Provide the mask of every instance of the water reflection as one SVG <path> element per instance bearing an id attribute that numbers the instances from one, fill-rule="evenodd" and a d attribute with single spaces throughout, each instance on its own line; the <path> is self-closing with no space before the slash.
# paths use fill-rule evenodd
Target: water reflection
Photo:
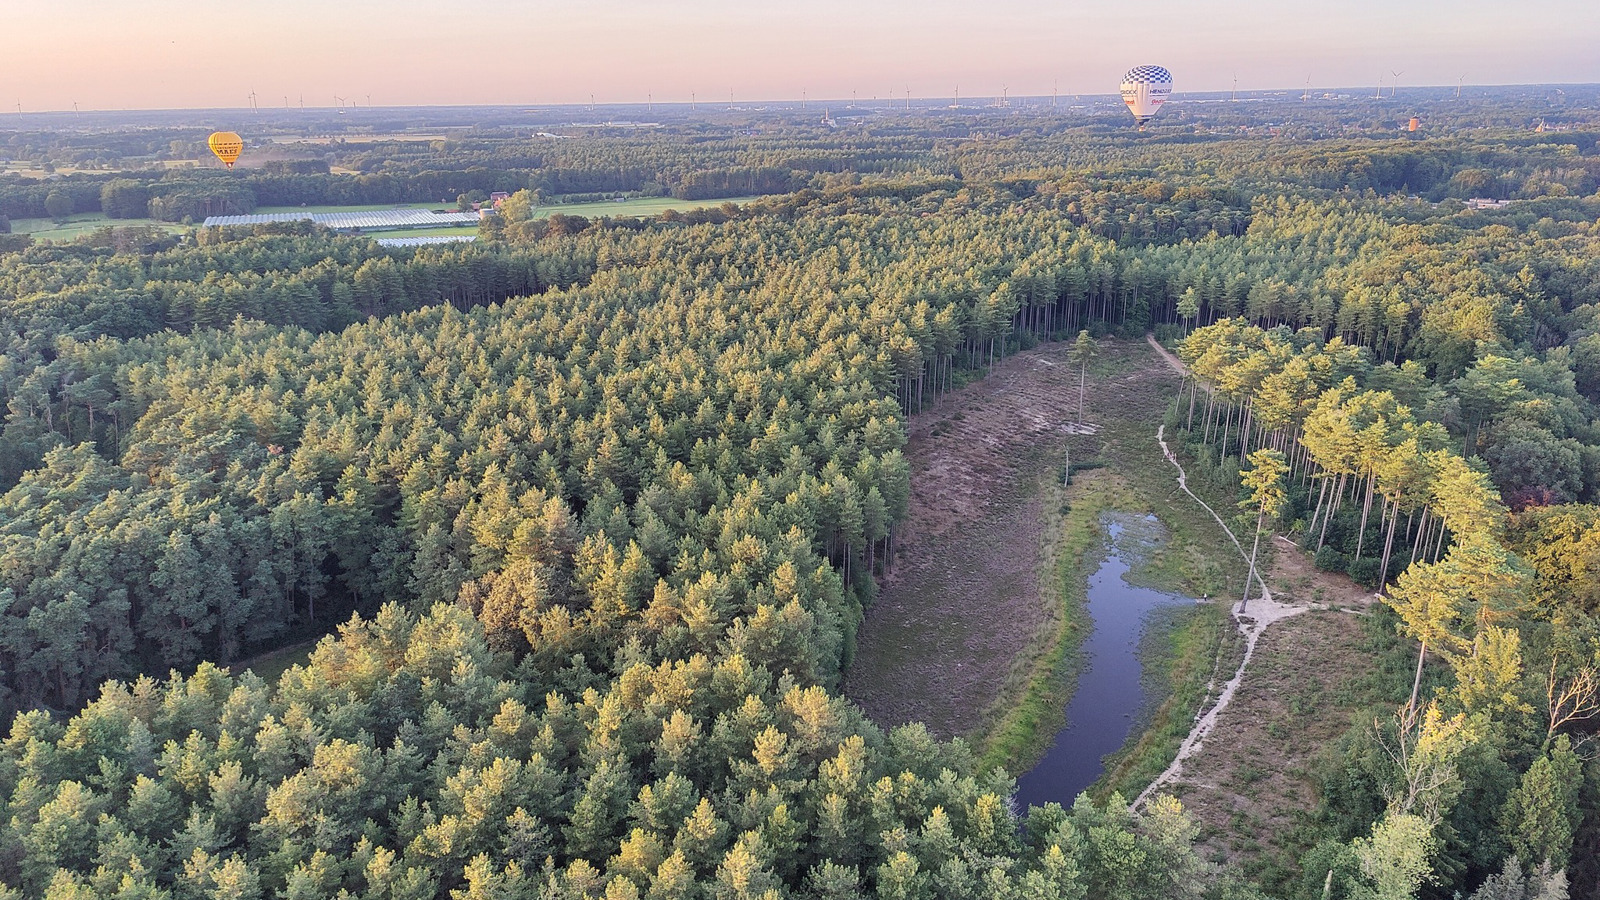
<path id="1" fill-rule="evenodd" d="M 1075 692 L 1066 710 L 1066 726 L 1059 731 L 1041 763 L 1018 779 L 1017 803 L 1021 808 L 1053 801 L 1069 807 L 1077 795 L 1101 777 L 1103 757 L 1118 750 L 1128 738 L 1136 715 L 1145 701 L 1138 644 L 1151 613 L 1161 607 L 1192 603 L 1192 599 L 1130 584 L 1124 578 L 1141 555 L 1157 549 L 1161 528 L 1153 517 L 1108 516 L 1105 521 L 1110 537 L 1110 553 L 1088 582 L 1087 597 L 1093 630 L 1081 649 L 1084 659 Z"/>

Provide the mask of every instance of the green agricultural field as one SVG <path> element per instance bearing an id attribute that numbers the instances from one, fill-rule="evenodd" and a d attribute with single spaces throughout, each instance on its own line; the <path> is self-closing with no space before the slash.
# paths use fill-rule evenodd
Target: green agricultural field
<path id="1" fill-rule="evenodd" d="M 186 229 L 182 226 L 151 219 L 110 219 L 99 213 L 74 214 L 63 224 L 47 218 L 12 219 L 12 229 L 14 233 L 32 235 L 36 241 L 69 242 L 98 229 L 113 225 L 120 226 L 145 225 L 159 227 L 173 233 L 178 233 Z"/>
<path id="2" fill-rule="evenodd" d="M 476 236 L 478 232 L 476 226 L 464 226 L 460 227 L 432 227 L 364 232 L 366 236 L 377 238 L 436 237 L 455 236 Z"/>

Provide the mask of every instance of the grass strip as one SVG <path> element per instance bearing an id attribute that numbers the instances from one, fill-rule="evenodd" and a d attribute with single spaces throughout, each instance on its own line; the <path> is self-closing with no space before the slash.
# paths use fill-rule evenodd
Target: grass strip
<path id="1" fill-rule="evenodd" d="M 1047 547 L 1045 568 L 1054 600 L 1034 640 L 1019 657 L 989 713 L 980 748 L 982 771 L 1000 765 L 1012 772 L 1026 771 L 1042 758 L 1051 740 L 1065 723 L 1065 709 L 1074 691 L 1082 664 L 1081 645 L 1092 630 L 1087 597 L 1088 579 L 1106 550 L 1102 515 L 1123 506 L 1129 494 L 1121 476 L 1104 468 L 1079 472 L 1065 488 L 1058 477 L 1051 477 L 1045 488 L 1045 516 L 1051 521 L 1045 532 Z"/>

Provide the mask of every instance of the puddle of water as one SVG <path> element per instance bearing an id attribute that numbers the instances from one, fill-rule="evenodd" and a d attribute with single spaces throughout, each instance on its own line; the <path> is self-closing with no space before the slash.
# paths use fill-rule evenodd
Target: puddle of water
<path id="1" fill-rule="evenodd" d="M 1125 578 L 1142 553 L 1151 552 L 1160 541 L 1159 525 L 1153 517 L 1107 517 L 1105 521 L 1110 537 L 1110 553 L 1088 582 L 1087 597 L 1093 630 L 1081 649 L 1084 661 L 1073 697 L 1066 708 L 1066 726 L 1059 731 L 1041 763 L 1018 779 L 1017 802 L 1019 807 L 1055 802 L 1070 807 L 1076 796 L 1096 781 L 1103 772 L 1102 758 L 1122 748 L 1146 699 L 1138 644 L 1152 612 L 1160 608 L 1193 603 L 1192 599 L 1131 584 Z"/>

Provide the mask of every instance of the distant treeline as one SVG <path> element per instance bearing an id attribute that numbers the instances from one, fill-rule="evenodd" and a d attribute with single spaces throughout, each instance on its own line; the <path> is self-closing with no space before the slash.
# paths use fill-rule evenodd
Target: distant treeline
<path id="1" fill-rule="evenodd" d="M 58 210 L 68 214 L 102 212 L 110 218 L 152 218 L 170 222 L 199 221 L 208 216 L 247 214 L 260 207 L 331 205 L 372 205 L 429 202 L 454 204 L 462 194 L 537 190 L 543 197 L 586 195 L 604 196 L 620 192 L 664 195 L 690 200 L 786 193 L 811 185 L 812 173 L 769 167 L 735 167 L 688 173 L 670 189 L 649 179 L 654 173 L 620 171 L 552 170 L 518 171 L 475 168 L 462 171 L 431 171 L 408 174 L 333 175 L 323 172 L 268 170 L 239 173 L 188 170 L 172 174 L 78 175 L 60 178 L 0 180 L 0 214 L 13 219 L 52 217 Z"/>
<path id="2" fill-rule="evenodd" d="M 848 181 L 945 178 L 1007 182 L 1021 197 L 1042 186 L 1078 181 L 1091 185 L 1115 170 L 1119 188 L 1144 171 L 1155 200 L 1172 198 L 1159 184 L 1190 180 L 1183 170 L 1196 144 L 1235 176 L 1230 191 L 1310 190 L 1329 193 L 1412 194 L 1433 202 L 1456 198 L 1524 199 L 1587 196 L 1600 187 L 1600 165 L 1591 140 L 1581 135 L 1516 135 L 1514 141 L 1458 138 L 1390 141 L 1265 142 L 1248 136 L 1190 134 L 1132 144 L 1074 132 L 1017 136 L 1003 140 L 953 140 L 914 147 L 895 134 L 820 135 L 799 131 L 761 136 L 665 134 L 633 141 L 601 136 L 563 141 L 540 138 L 480 138 L 468 141 L 398 142 L 335 148 L 321 158 L 271 161 L 262 167 L 231 172 L 186 168 L 28 178 L 0 177 L 0 214 L 15 219 L 100 211 L 113 218 L 153 218 L 174 222 L 277 206 L 454 203 L 460 196 L 529 190 L 546 200 L 636 194 L 698 200 L 822 189 Z M 351 173 L 333 175 L 330 162 Z"/>

